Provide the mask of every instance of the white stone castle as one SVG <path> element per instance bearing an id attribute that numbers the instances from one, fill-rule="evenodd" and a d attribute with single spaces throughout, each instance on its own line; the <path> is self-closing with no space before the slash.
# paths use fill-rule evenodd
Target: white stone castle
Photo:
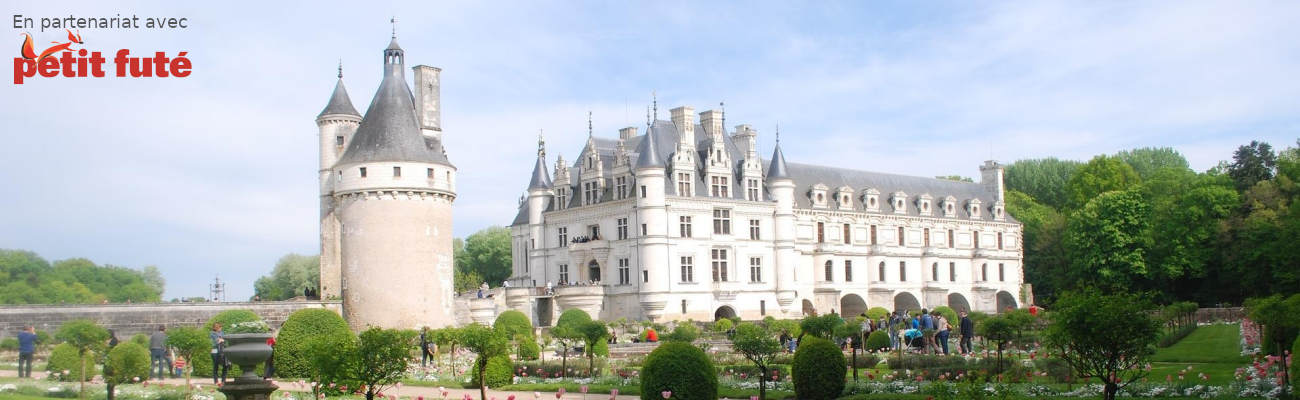
<path id="1" fill-rule="evenodd" d="M 958 310 L 1001 311 L 1033 300 L 1022 276 L 1021 225 L 1004 212 L 1003 166 L 990 160 L 981 166 L 979 184 L 849 169 L 857 160 L 846 160 L 834 166 L 787 163 L 778 142 L 769 160 L 758 157 L 756 129 L 744 124 L 727 133 L 722 111 L 700 112 L 698 122 L 691 106 L 671 109 L 671 122 L 649 118 L 644 135 L 634 127 L 620 129 L 617 140 L 591 136 L 572 165 L 559 156 L 551 174 L 541 142 L 526 196 L 511 226 L 513 241 L 513 274 L 503 294 L 505 307 L 521 310 L 545 327 L 563 310 L 578 307 L 601 319 L 704 320 L 735 316 L 746 319 L 789 318 L 832 311 L 853 316 L 877 306 L 892 310 L 947 305 Z"/>
<path id="2" fill-rule="evenodd" d="M 320 138 L 321 297 L 343 299 L 343 314 L 354 330 L 374 326 L 393 328 L 438 327 L 455 324 L 453 305 L 452 260 L 452 204 L 456 196 L 456 168 L 450 163 L 442 145 L 438 68 L 421 65 L 413 67 L 414 95 L 406 82 L 403 51 L 394 38 L 383 52 L 384 76 L 364 116 L 355 110 L 342 83 L 342 72 L 326 108 L 316 117 Z"/>

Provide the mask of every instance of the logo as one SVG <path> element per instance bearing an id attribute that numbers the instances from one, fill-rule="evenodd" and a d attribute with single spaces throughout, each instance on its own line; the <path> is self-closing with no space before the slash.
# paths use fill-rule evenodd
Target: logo
<path id="1" fill-rule="evenodd" d="M 43 77 L 47 78 L 62 77 L 68 78 L 105 77 L 104 64 L 107 60 L 100 51 L 90 51 L 84 48 L 76 49 L 74 54 L 73 45 L 84 45 L 80 32 L 75 33 L 66 28 L 67 41 L 54 41 L 52 45 L 37 53 L 35 40 L 30 33 L 23 33 L 24 39 L 20 47 L 20 56 L 13 59 L 13 84 L 18 85 L 24 84 L 28 78 Z M 130 57 L 130 49 L 118 49 L 113 60 L 114 76 L 139 78 L 156 77 L 161 78 L 172 77 L 181 78 L 188 77 L 192 72 L 192 64 L 185 51 L 181 51 L 174 57 L 168 57 L 165 52 L 158 51 L 151 57 Z"/>

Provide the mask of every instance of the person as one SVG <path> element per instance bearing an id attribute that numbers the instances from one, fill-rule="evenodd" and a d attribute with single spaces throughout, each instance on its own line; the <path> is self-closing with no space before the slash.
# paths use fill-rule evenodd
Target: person
<path id="1" fill-rule="evenodd" d="M 923 340 L 924 353 L 932 353 L 934 349 L 935 329 L 935 325 L 933 317 L 927 309 L 922 309 L 919 318 L 921 329 L 924 335 Z"/>
<path id="2" fill-rule="evenodd" d="M 167 346 L 165 354 L 165 362 L 168 367 L 167 369 L 171 378 L 176 378 L 177 376 L 174 369 L 172 367 L 175 356 L 173 349 L 169 346 Z"/>
<path id="3" fill-rule="evenodd" d="M 779 342 L 781 346 L 782 350 L 788 353 L 789 351 L 789 346 L 788 344 L 792 339 L 789 333 L 785 331 L 782 331 L 779 337 Z"/>
<path id="4" fill-rule="evenodd" d="M 275 336 L 270 336 L 267 340 L 266 344 L 272 348 L 272 353 L 265 362 L 264 367 L 264 380 L 270 380 L 273 375 L 275 370 L 274 363 L 274 348 L 276 344 Z"/>
<path id="5" fill-rule="evenodd" d="M 489 290 L 489 285 L 485 282 L 483 282 L 480 286 L 478 290 L 478 298 L 483 298 L 485 297 L 485 293 Z"/>
<path id="6" fill-rule="evenodd" d="M 164 378 L 164 372 L 169 364 L 166 363 L 166 341 L 165 326 L 160 325 L 154 333 L 149 336 L 149 348 L 151 357 L 150 372 L 150 378 L 160 380 Z"/>
<path id="7" fill-rule="evenodd" d="M 900 347 L 901 341 L 899 337 L 899 333 L 900 325 L 902 321 L 899 312 L 896 311 L 887 322 L 887 331 L 889 334 L 891 342 L 891 348 L 896 349 Z"/>
<path id="8" fill-rule="evenodd" d="M 974 335 L 974 325 L 966 311 L 962 311 L 960 314 L 959 328 L 961 337 L 959 343 L 959 351 L 963 354 L 968 354 L 973 351 L 971 342 Z"/>
<path id="9" fill-rule="evenodd" d="M 34 327 L 29 325 L 22 331 L 18 334 L 19 350 L 18 375 L 21 378 L 26 377 L 31 378 L 32 365 L 37 336 L 35 333 Z"/>
<path id="10" fill-rule="evenodd" d="M 420 333 L 419 339 L 419 343 L 421 355 L 421 366 L 426 367 L 431 355 L 430 351 L 429 331 L 429 327 L 423 327 Z"/>
<path id="11" fill-rule="evenodd" d="M 546 294 L 549 295 L 553 294 L 553 287 L 552 282 L 548 280 L 546 283 L 545 291 L 546 289 Z"/>
<path id="12" fill-rule="evenodd" d="M 184 375 L 184 371 L 187 364 L 186 360 L 182 357 L 176 357 L 173 366 L 177 375 Z"/>
<path id="13" fill-rule="evenodd" d="M 937 343 L 939 344 L 944 355 L 949 355 L 949 347 L 948 342 L 950 335 L 950 325 L 946 318 L 944 317 L 936 311 L 935 313 L 936 327 L 937 331 L 936 338 Z"/>
<path id="14" fill-rule="evenodd" d="M 656 331 L 652 328 L 647 328 L 646 341 L 649 342 L 658 342 L 658 336 Z"/>
<path id="15" fill-rule="evenodd" d="M 210 352 L 212 363 L 213 380 L 214 384 L 225 382 L 228 372 L 229 367 L 226 363 L 224 355 L 224 349 L 225 345 L 224 334 L 220 323 L 214 323 L 212 329 L 209 334 L 212 348 Z M 220 381 L 218 381 L 218 371 L 220 374 Z"/>

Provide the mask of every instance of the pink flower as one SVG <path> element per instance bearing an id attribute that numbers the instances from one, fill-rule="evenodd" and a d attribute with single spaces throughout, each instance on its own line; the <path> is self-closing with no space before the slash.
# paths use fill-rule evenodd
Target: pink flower
<path id="1" fill-rule="evenodd" d="M 672 393 L 671 391 L 662 391 L 661 394 L 664 399 L 668 399 L 671 397 Z"/>
<path id="2" fill-rule="evenodd" d="M 515 398 L 516 396 L 512 394 L 507 397 L 507 400 L 515 400 Z"/>
<path id="3" fill-rule="evenodd" d="M 580 388 L 581 393 L 586 394 L 588 391 L 588 386 L 586 385 L 582 385 Z"/>

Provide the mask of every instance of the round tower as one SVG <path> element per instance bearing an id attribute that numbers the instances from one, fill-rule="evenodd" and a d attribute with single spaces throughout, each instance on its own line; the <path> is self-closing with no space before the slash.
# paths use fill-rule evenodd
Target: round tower
<path id="1" fill-rule="evenodd" d="M 337 298 L 341 296 L 341 275 L 339 253 L 339 223 L 335 210 L 333 191 L 332 169 L 354 134 L 362 118 L 353 105 L 342 81 L 342 66 L 340 62 L 336 85 L 327 105 L 316 118 L 319 134 L 320 225 L 320 282 L 319 293 L 322 298 Z"/>
<path id="2" fill-rule="evenodd" d="M 774 218 L 775 269 L 775 288 L 778 302 L 782 312 L 788 314 L 792 312 L 791 308 L 795 300 L 795 296 L 793 275 L 795 259 L 794 243 L 795 239 L 794 212 L 794 195 L 795 183 L 788 173 L 783 153 L 779 145 L 779 131 L 777 141 L 767 173 L 766 181 L 772 198 L 776 203 Z"/>
<path id="3" fill-rule="evenodd" d="M 666 295 L 671 277 L 668 250 L 668 226 L 665 193 L 665 183 L 666 165 L 658 150 L 657 136 L 653 124 L 648 124 L 646 134 L 637 148 L 638 158 L 634 167 L 636 186 L 633 193 L 637 197 L 636 220 L 643 224 L 644 230 L 637 247 L 638 263 L 644 271 L 645 277 L 640 293 L 639 301 L 646 318 L 655 321 L 662 317 L 668 299 Z"/>
<path id="4" fill-rule="evenodd" d="M 404 53 L 394 38 L 384 53 L 384 77 L 351 141 L 333 168 L 334 208 L 340 224 L 339 242 L 344 316 L 354 330 L 374 326 L 390 328 L 440 327 L 454 325 L 452 258 L 452 204 L 455 198 L 455 168 L 446 157 L 439 138 L 422 134 L 412 93 L 405 80 Z"/>

